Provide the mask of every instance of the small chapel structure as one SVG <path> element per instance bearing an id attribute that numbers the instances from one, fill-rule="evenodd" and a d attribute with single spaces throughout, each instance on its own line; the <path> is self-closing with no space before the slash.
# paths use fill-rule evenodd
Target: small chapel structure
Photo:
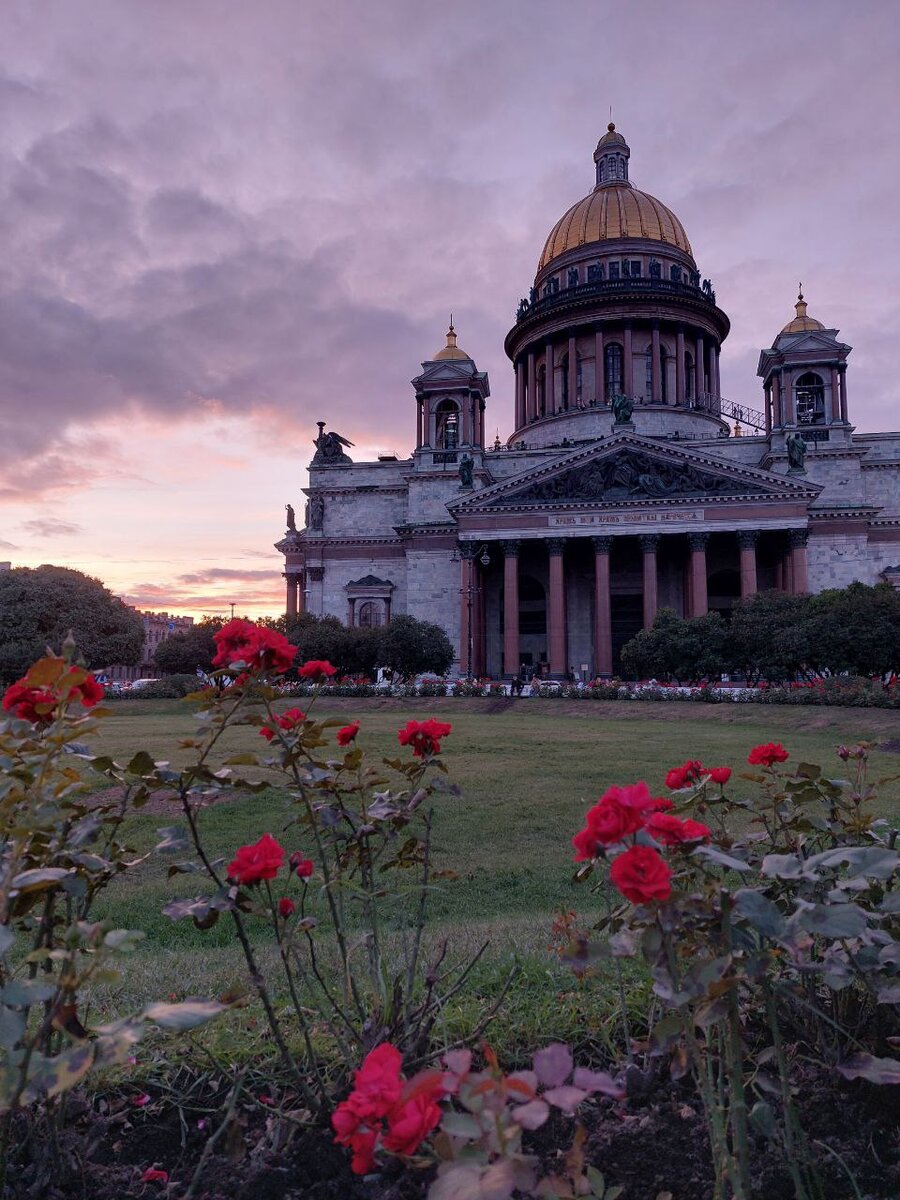
<path id="1" fill-rule="evenodd" d="M 284 557 L 287 613 L 332 614 L 353 625 L 379 625 L 402 612 L 441 624 L 455 644 L 460 675 L 613 675 L 621 646 L 666 606 L 685 616 L 729 611 L 738 599 L 767 588 L 797 593 L 885 580 L 900 587 L 900 433 L 854 433 L 846 384 L 850 346 L 810 313 L 801 289 L 793 315 L 758 360 L 763 393 L 758 411 L 721 397 L 718 355 L 731 326 L 709 279 L 703 277 L 682 224 L 663 203 L 630 183 L 628 145 L 612 123 L 594 150 L 595 187 L 560 218 L 546 239 L 534 279 L 504 343 L 515 374 L 515 426 L 505 443 L 485 441 L 489 378 L 459 344 L 454 326 L 414 380 L 415 448 L 409 458 L 353 462 L 350 442 L 320 426 L 309 474 L 305 527 L 291 526 L 275 547 Z"/>

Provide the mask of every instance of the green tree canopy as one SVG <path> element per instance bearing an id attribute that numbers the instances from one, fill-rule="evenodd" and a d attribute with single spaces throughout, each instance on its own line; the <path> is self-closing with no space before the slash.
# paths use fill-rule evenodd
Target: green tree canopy
<path id="1" fill-rule="evenodd" d="M 401 678 L 408 679 L 418 674 L 428 672 L 443 676 L 449 669 L 454 659 L 453 647 L 446 633 L 440 626 L 405 615 L 395 616 L 381 632 L 379 655 L 379 665 Z"/>
<path id="2" fill-rule="evenodd" d="M 651 629 L 642 631 L 623 647 L 621 654 L 622 668 L 626 675 L 636 678 L 654 678 L 684 682 L 718 677 L 727 667 L 725 649 L 727 626 L 719 614 L 713 612 L 697 618 L 681 619 L 671 609 L 663 608 L 658 613 Z"/>
<path id="3" fill-rule="evenodd" d="M 204 617 L 201 621 L 188 629 L 178 632 L 159 644 L 154 655 L 154 660 L 160 673 L 165 675 L 182 674 L 194 674 L 198 669 L 208 672 L 212 669 L 212 660 L 216 652 L 214 636 L 223 626 L 222 619 L 211 617 Z"/>
<path id="4" fill-rule="evenodd" d="M 811 665 L 837 673 L 846 671 L 858 675 L 883 675 L 900 668 L 900 593 L 886 582 L 871 586 L 856 582 L 846 588 L 826 590 L 810 598 L 810 624 L 808 634 L 808 654 Z"/>
<path id="5" fill-rule="evenodd" d="M 8 683 L 23 675 L 32 662 L 43 655 L 48 646 L 57 653 L 68 634 L 72 633 L 79 653 L 90 669 L 100 669 L 115 663 L 130 665 L 139 662 L 145 633 L 140 616 L 116 597 L 98 580 L 71 569 L 49 565 L 36 568 L 18 568 L 0 573 L 0 681 Z"/>
<path id="6" fill-rule="evenodd" d="M 812 598 L 807 595 L 796 596 L 774 591 L 756 594 L 736 604 L 733 611 L 728 640 L 728 668 L 743 675 L 752 683 L 760 679 L 776 682 L 791 680 L 815 665 L 816 654 L 811 652 L 810 634 L 811 630 Z"/>

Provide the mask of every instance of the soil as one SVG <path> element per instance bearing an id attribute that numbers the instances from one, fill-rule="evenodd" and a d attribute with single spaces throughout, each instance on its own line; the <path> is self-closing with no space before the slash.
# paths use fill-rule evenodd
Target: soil
<path id="1" fill-rule="evenodd" d="M 47 1161 L 46 1142 L 25 1149 L 29 1162 L 10 1166 L 9 1200 L 126 1200 L 149 1197 L 185 1200 L 208 1137 L 220 1128 L 227 1095 L 225 1090 L 200 1098 L 192 1091 L 191 1108 L 176 1106 L 169 1097 L 156 1096 L 143 1108 L 135 1109 L 129 1096 L 75 1097 L 70 1104 L 70 1124 L 58 1142 L 65 1180 L 51 1185 L 42 1176 Z M 349 1172 L 349 1155 L 334 1144 L 328 1130 L 299 1128 L 254 1100 L 238 1107 L 207 1161 L 193 1192 L 194 1200 L 424 1200 L 433 1170 L 407 1169 L 398 1160 L 388 1160 L 380 1172 L 360 1179 Z M 602 1170 L 608 1187 L 622 1185 L 621 1200 L 712 1200 L 712 1179 L 703 1117 L 689 1084 L 651 1083 L 649 1093 L 622 1104 L 603 1099 L 582 1108 L 587 1160 Z M 900 1194 L 900 1087 L 841 1082 L 817 1069 L 807 1069 L 797 1091 L 802 1120 L 824 1181 L 826 1200 L 895 1200 Z M 794 1192 L 782 1158 L 761 1136 L 753 1144 L 753 1195 L 760 1200 L 793 1200 Z M 549 1168 L 571 1141 L 574 1123 L 558 1114 L 531 1138 L 530 1150 Z M 170 1183 L 142 1182 L 143 1171 L 150 1166 L 168 1171 Z"/>

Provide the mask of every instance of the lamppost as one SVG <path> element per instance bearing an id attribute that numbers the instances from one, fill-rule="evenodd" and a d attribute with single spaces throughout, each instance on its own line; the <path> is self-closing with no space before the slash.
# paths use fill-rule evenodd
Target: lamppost
<path id="1" fill-rule="evenodd" d="M 230 602 L 231 616 L 232 621 L 234 617 L 235 602 Z"/>
<path id="2" fill-rule="evenodd" d="M 474 642 L 474 635 L 472 615 L 475 597 L 480 593 L 481 589 L 474 581 L 473 576 L 470 571 L 469 582 L 466 587 L 460 589 L 460 594 L 465 596 L 467 609 L 467 678 L 470 682 L 472 677 Z M 486 543 L 482 545 L 470 556 L 473 563 L 476 557 L 483 567 L 489 566 L 491 561 Z"/>

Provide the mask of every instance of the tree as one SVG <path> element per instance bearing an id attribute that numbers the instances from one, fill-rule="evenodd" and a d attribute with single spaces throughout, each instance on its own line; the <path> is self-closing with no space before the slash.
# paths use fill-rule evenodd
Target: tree
<path id="1" fill-rule="evenodd" d="M 190 628 L 175 634 L 159 644 L 154 655 L 154 660 L 160 673 L 165 675 L 184 674 L 194 674 L 199 669 L 205 672 L 212 671 L 212 660 L 216 653 L 216 646 L 213 636 L 223 627 L 223 623 L 219 618 L 206 617 Z"/>
<path id="2" fill-rule="evenodd" d="M 100 669 L 115 663 L 130 665 L 139 662 L 144 640 L 144 631 L 140 616 L 116 597 L 98 580 L 71 569 L 49 565 L 36 568 L 18 568 L 0 573 L 0 681 L 8 683 L 23 675 L 31 663 L 42 656 L 48 646 L 58 652 L 69 633 L 73 635 L 79 652 L 90 669 Z"/>
<path id="3" fill-rule="evenodd" d="M 453 647 L 446 633 L 440 626 L 405 615 L 395 616 L 381 632 L 379 662 L 383 668 L 402 678 L 410 678 L 418 674 L 426 672 L 443 675 L 449 670 L 454 658 Z"/>
<path id="4" fill-rule="evenodd" d="M 623 670 L 636 678 L 653 677 L 680 682 L 716 678 L 727 668 L 725 650 L 727 627 L 721 616 L 714 612 L 696 618 L 680 619 L 670 608 L 658 610 L 652 629 L 642 631 L 623 647 L 621 654 Z"/>
<path id="5" fill-rule="evenodd" d="M 817 656 L 815 645 L 810 643 L 812 597 L 791 595 L 781 592 L 772 591 L 759 593 L 737 603 L 733 609 L 728 641 L 728 669 L 745 676 L 750 683 L 762 679 L 772 682 L 791 680 L 815 664 Z"/>
<path id="6" fill-rule="evenodd" d="M 811 665 L 837 673 L 845 671 L 858 675 L 884 675 L 896 670 L 900 664 L 900 594 L 890 584 L 882 583 L 872 586 L 856 582 L 846 588 L 826 590 L 810 598 L 810 622 L 808 634 L 808 651 Z"/>

